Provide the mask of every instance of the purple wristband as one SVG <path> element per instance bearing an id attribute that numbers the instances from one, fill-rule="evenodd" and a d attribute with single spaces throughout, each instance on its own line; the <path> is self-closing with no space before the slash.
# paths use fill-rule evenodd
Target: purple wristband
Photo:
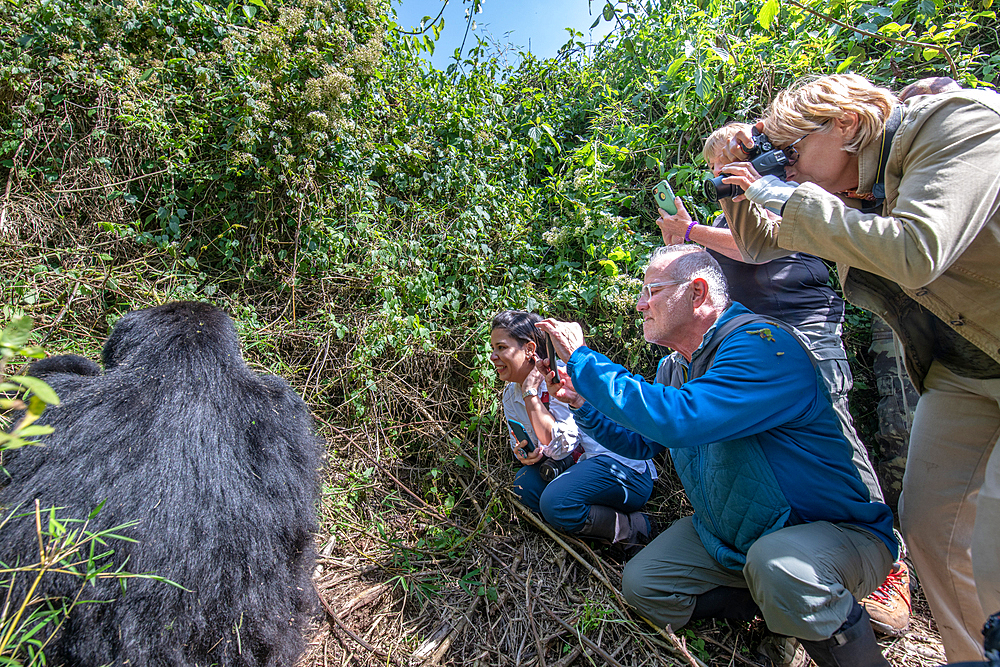
<path id="1" fill-rule="evenodd" d="M 697 220 L 693 220 L 688 226 L 684 238 L 685 243 L 691 242 L 690 234 L 693 228 L 698 224 Z"/>

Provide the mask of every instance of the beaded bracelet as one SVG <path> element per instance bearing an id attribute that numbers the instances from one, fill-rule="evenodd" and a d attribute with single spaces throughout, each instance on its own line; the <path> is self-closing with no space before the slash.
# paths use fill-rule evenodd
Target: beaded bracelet
<path id="1" fill-rule="evenodd" d="M 697 220 L 693 220 L 688 226 L 684 238 L 685 243 L 691 242 L 690 234 L 693 228 L 698 224 Z"/>

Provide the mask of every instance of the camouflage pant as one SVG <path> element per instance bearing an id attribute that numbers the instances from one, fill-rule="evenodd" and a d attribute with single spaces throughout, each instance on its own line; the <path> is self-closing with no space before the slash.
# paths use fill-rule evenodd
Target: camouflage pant
<path id="1" fill-rule="evenodd" d="M 871 326 L 872 338 L 869 350 L 874 356 L 874 372 L 880 398 L 877 410 L 879 429 L 872 444 L 878 453 L 880 461 L 877 466 L 878 477 L 887 503 L 896 511 L 901 490 L 909 443 L 909 435 L 918 398 L 918 394 L 907 376 L 902 357 L 895 345 L 892 331 L 886 323 L 877 317 L 873 317 Z"/>

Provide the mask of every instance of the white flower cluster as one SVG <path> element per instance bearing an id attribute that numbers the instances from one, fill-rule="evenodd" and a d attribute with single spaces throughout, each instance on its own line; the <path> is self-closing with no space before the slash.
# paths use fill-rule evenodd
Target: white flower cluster
<path id="1" fill-rule="evenodd" d="M 312 105 L 318 107 L 328 107 L 349 102 L 354 86 L 354 79 L 343 71 L 326 64 L 322 77 L 307 80 L 304 97 Z"/>
<path id="2" fill-rule="evenodd" d="M 307 17 L 305 11 L 297 7 L 291 7 L 285 6 L 280 9 L 278 21 L 278 25 L 288 32 L 293 34 L 298 32 L 304 26 Z"/>

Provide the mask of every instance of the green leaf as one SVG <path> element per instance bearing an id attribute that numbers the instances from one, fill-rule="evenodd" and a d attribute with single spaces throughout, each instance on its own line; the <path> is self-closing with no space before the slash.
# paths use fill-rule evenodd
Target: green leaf
<path id="1" fill-rule="evenodd" d="M 28 340 L 33 323 L 30 317 L 19 315 L 13 318 L 10 323 L 0 334 L 0 344 L 16 347 L 23 346 Z"/>
<path id="2" fill-rule="evenodd" d="M 613 7 L 610 2 L 605 4 L 603 11 L 603 17 L 605 20 L 610 22 L 614 17 L 615 12 Z"/>
<path id="3" fill-rule="evenodd" d="M 757 16 L 757 21 L 765 30 L 769 29 L 780 9 L 780 5 L 779 0 L 767 0 L 761 9 Z"/>
<path id="4" fill-rule="evenodd" d="M 631 256 L 629 252 L 625 251 L 621 246 L 618 246 L 608 255 L 609 259 L 616 261 L 626 261 L 630 260 Z"/>
<path id="5" fill-rule="evenodd" d="M 619 275 L 619 270 L 617 265 L 614 261 L 610 260 L 599 260 L 599 264 L 604 268 L 606 275 L 610 277 L 614 277 Z"/>
<path id="6" fill-rule="evenodd" d="M 28 376 L 9 376 L 8 381 L 19 384 L 32 392 L 41 400 L 50 405 L 59 405 L 60 401 L 56 393 L 42 380 Z"/>
<path id="7" fill-rule="evenodd" d="M 56 517 L 54 509 L 53 509 L 49 516 L 48 529 L 48 534 L 57 537 L 63 535 L 66 531 L 65 527 Z"/>
<path id="8" fill-rule="evenodd" d="M 47 435 L 54 432 L 54 427 L 46 425 L 41 425 L 33 424 L 17 431 L 17 435 L 24 438 L 38 436 Z"/>
<path id="9" fill-rule="evenodd" d="M 88 516 L 88 521 L 94 519 L 98 514 L 101 510 L 106 502 L 106 499 L 103 499 Z"/>
<path id="10" fill-rule="evenodd" d="M 682 54 L 673 60 L 669 66 L 666 72 L 666 78 L 672 78 L 686 61 L 687 57 Z"/>
<path id="11" fill-rule="evenodd" d="M 695 92 L 698 97 L 702 99 L 706 97 L 707 93 L 710 88 L 710 84 L 706 85 L 706 75 L 704 70 L 700 67 L 698 67 L 695 73 Z"/>
<path id="12" fill-rule="evenodd" d="M 28 415 L 32 418 L 31 421 L 38 418 L 44 411 L 48 404 L 36 395 L 32 395 L 29 400 Z"/>
<path id="13" fill-rule="evenodd" d="M 850 67 L 853 63 L 859 59 L 858 56 L 852 55 L 844 60 L 838 65 L 836 69 L 836 73 L 842 73 Z"/>

